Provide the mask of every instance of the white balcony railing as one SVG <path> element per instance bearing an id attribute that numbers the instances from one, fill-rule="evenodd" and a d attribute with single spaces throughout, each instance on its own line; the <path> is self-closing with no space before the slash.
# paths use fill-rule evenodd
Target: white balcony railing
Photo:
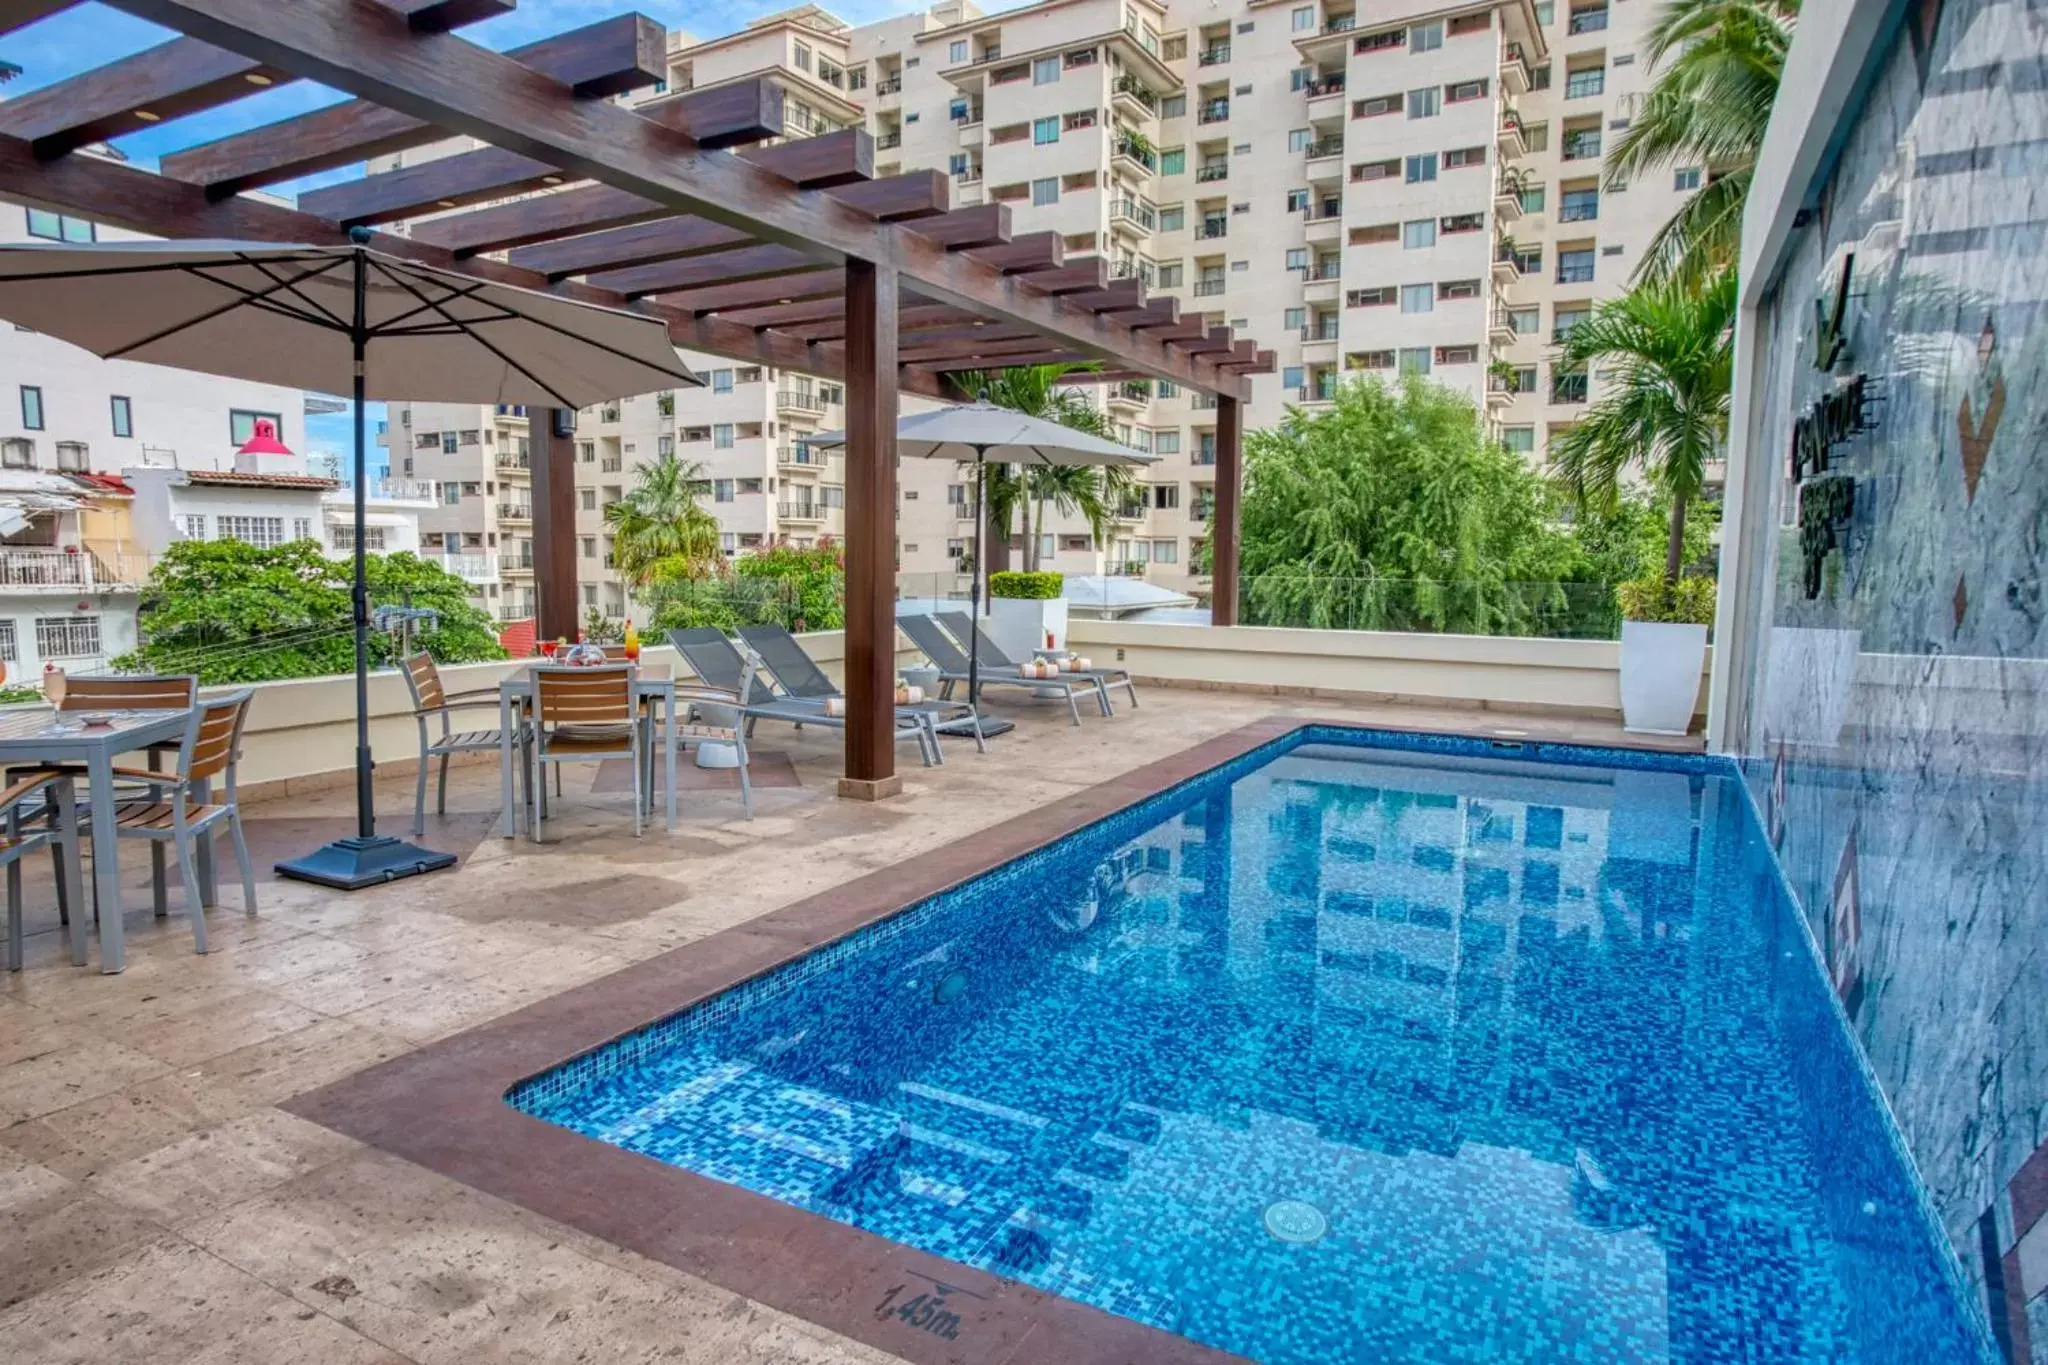
<path id="1" fill-rule="evenodd" d="M 122 575 L 89 551 L 72 549 L 12 549 L 0 551 L 0 588 L 104 588 L 135 581 Z"/>
<path id="2" fill-rule="evenodd" d="M 471 582 L 495 581 L 498 576 L 498 565 L 496 556 L 478 553 L 443 555 L 429 559 L 448 573 Z"/>

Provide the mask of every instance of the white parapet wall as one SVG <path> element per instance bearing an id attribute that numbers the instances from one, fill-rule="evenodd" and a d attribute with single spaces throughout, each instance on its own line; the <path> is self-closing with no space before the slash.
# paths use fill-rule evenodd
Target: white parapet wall
<path id="1" fill-rule="evenodd" d="M 1576 714 L 1618 719 L 1620 650 L 1618 642 L 1434 634 L 1134 623 L 1073 619 L 1068 646 L 1088 655 L 1097 666 L 1121 664 L 1138 676 L 1168 684 L 1293 695 L 1390 700 L 1459 708 Z"/>

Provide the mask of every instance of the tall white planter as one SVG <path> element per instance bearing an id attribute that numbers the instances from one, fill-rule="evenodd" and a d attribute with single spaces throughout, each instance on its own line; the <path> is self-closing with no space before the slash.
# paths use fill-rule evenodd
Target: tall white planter
<path id="1" fill-rule="evenodd" d="M 1681 736 L 1689 731 L 1699 693 L 1708 632 L 1704 625 L 1625 621 L 1622 626 L 1620 688 L 1625 729 L 1632 732 Z"/>
<path id="2" fill-rule="evenodd" d="M 1034 650 L 1046 648 L 1047 633 L 1053 635 L 1053 648 L 1065 649 L 1068 621 L 1068 603 L 1064 598 L 1046 599 L 991 598 L 989 602 L 990 614 L 984 624 L 990 639 L 1009 657 L 1020 662 L 1032 659 Z"/>

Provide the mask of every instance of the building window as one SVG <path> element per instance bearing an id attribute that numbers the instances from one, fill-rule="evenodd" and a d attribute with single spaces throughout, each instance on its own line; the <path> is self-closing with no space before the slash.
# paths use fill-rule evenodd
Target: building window
<path id="1" fill-rule="evenodd" d="M 1443 155 L 1442 165 L 1446 170 L 1486 165 L 1486 151 L 1484 147 L 1472 147 L 1468 148 L 1447 150 Z"/>
<path id="2" fill-rule="evenodd" d="M 714 449 L 732 449 L 735 442 L 735 424 L 725 424 L 714 424 L 712 431 L 712 443 Z"/>
<path id="3" fill-rule="evenodd" d="M 1519 336 L 1532 335 L 1540 331 L 1540 307 L 1533 305 L 1522 307 L 1514 307 L 1507 310 L 1506 319 L 1510 327 Z"/>
<path id="4" fill-rule="evenodd" d="M 1437 239 L 1437 222 L 1434 218 L 1404 222 L 1402 227 L 1403 249 L 1418 249 L 1433 246 Z"/>
<path id="5" fill-rule="evenodd" d="M 1677 170 L 1674 176 L 1674 190 L 1682 192 L 1696 190 L 1701 186 L 1701 169 L 1697 167 L 1685 167 Z"/>
<path id="6" fill-rule="evenodd" d="M 1314 140 L 1314 133 L 1312 129 L 1304 128 L 1290 130 L 1288 134 L 1288 148 L 1289 152 L 1297 153 L 1306 151 L 1312 144 Z M 1303 191 L 1304 197 L 1307 191 Z"/>
<path id="7" fill-rule="evenodd" d="M 450 431 L 442 433 L 442 454 L 455 454 L 459 452 L 460 439 L 458 431 Z"/>
<path id="8" fill-rule="evenodd" d="M 1476 346 L 1438 346 L 1435 351 L 1434 362 L 1439 365 L 1464 365 L 1477 363 L 1478 351 Z"/>
<path id="9" fill-rule="evenodd" d="M 1408 156 L 1405 163 L 1405 179 L 1408 184 L 1436 181 L 1437 177 L 1437 156 L 1434 152 Z"/>
<path id="10" fill-rule="evenodd" d="M 28 430 L 43 430 L 45 426 L 45 418 L 42 389 L 38 386 L 22 385 L 20 389 L 20 406 L 22 426 Z"/>
<path id="11" fill-rule="evenodd" d="M 386 548 L 386 527 L 365 527 L 363 546 L 365 553 L 382 553 Z M 352 525 L 336 525 L 332 531 L 334 549 L 353 552 L 354 547 L 354 529 Z"/>
<path id="12" fill-rule="evenodd" d="M 1565 222 L 1597 220 L 1599 214 L 1599 192 L 1596 186 L 1561 191 L 1558 221 Z"/>
<path id="13" fill-rule="evenodd" d="M 1524 214 L 1539 214 L 1544 211 L 1546 202 L 1546 187 L 1541 184 L 1534 184 L 1525 187 L 1520 193 L 1520 203 Z"/>
<path id="14" fill-rule="evenodd" d="M 1031 181 L 1031 199 L 1034 206 L 1042 206 L 1057 203 L 1059 196 L 1059 183 L 1056 176 Z"/>
<path id="15" fill-rule="evenodd" d="M 794 64 L 800 70 L 807 72 L 811 71 L 812 51 L 808 46 L 801 42 L 797 42 L 793 45 L 794 55 Z"/>
<path id="16" fill-rule="evenodd" d="M 1316 26 L 1314 6 L 1306 6 L 1293 9 L 1291 13 L 1292 31 L 1297 33 L 1312 32 Z"/>
<path id="17" fill-rule="evenodd" d="M 1055 116 L 1036 119 L 1033 123 L 1033 145 L 1044 145 L 1056 143 L 1060 140 L 1061 120 Z"/>
<path id="18" fill-rule="evenodd" d="M 1553 341 L 1563 342 L 1575 328 L 1590 318 L 1590 307 L 1583 304 L 1561 305 L 1553 309 Z"/>
<path id="19" fill-rule="evenodd" d="M 1179 454 L 1181 447 L 1181 433 L 1177 430 L 1158 430 L 1153 433 L 1153 448 L 1155 454 L 1164 455 Z"/>
<path id="20" fill-rule="evenodd" d="M 1595 268 L 1595 252 L 1589 248 L 1569 250 L 1560 250 L 1557 254 L 1557 272 L 1556 279 L 1558 283 L 1585 283 L 1593 280 Z"/>
<path id="21" fill-rule="evenodd" d="M 1282 390 L 1297 390 L 1304 387 L 1305 371 L 1303 366 L 1289 366 L 1283 368 Z"/>
<path id="22" fill-rule="evenodd" d="M 1436 296 L 1436 286 L 1432 283 L 1402 285 L 1400 296 L 1400 311 L 1404 314 L 1432 313 Z"/>
<path id="23" fill-rule="evenodd" d="M 595 463 L 595 447 L 593 441 L 583 441 L 577 443 L 578 457 L 579 463 Z"/>
<path id="24" fill-rule="evenodd" d="M 116 395 L 110 398 L 112 433 L 115 437 L 128 438 L 133 437 L 132 410 L 131 400 L 127 397 Z"/>
<path id="25" fill-rule="evenodd" d="M 1185 229 L 1185 209 L 1183 205 L 1161 208 L 1158 212 L 1158 227 L 1160 232 L 1177 232 Z"/>
<path id="26" fill-rule="evenodd" d="M 32 469 L 37 468 L 33 442 L 24 438 L 9 438 L 0 441 L 0 468 L 19 469 Z"/>
<path id="27" fill-rule="evenodd" d="M 1408 91 L 1406 104 L 1407 115 L 1410 120 L 1433 117 L 1440 113 L 1441 105 L 1441 88 L 1434 86 Z"/>
<path id="28" fill-rule="evenodd" d="M 235 515 L 217 516 L 218 538 L 238 540 L 260 548 L 271 548 L 285 543 L 284 521 L 282 517 Z"/>
<path id="29" fill-rule="evenodd" d="M 13 618 L 0 619 L 0 659 L 10 663 L 18 662 L 18 646 L 16 622 Z"/>
<path id="30" fill-rule="evenodd" d="M 298 540 L 312 539 L 312 522 L 310 518 L 294 518 L 293 527 L 293 539 Z"/>
<path id="31" fill-rule="evenodd" d="M 44 660 L 61 659 L 96 658 L 101 654 L 101 624 L 99 615 L 36 617 L 35 626 L 38 653 Z"/>
<path id="32" fill-rule="evenodd" d="M 1411 26 L 1409 30 L 1409 49 L 1411 53 L 1419 54 L 1434 51 L 1441 48 L 1444 36 L 1443 25 L 1439 22 Z"/>
<path id="33" fill-rule="evenodd" d="M 1055 83 L 1060 79 L 1061 61 L 1058 56 L 1045 56 L 1035 60 L 1033 64 L 1032 79 L 1035 86 Z"/>
<path id="34" fill-rule="evenodd" d="M 1182 93 L 1165 97 L 1161 100 L 1159 116 L 1162 120 L 1185 117 L 1186 113 L 1186 95 Z"/>
<path id="35" fill-rule="evenodd" d="M 579 491 L 580 509 L 584 511 L 597 511 L 596 493 L 595 489 L 585 488 Z"/>
<path id="36" fill-rule="evenodd" d="M 56 241 L 87 243 L 96 241 L 96 227 L 91 221 L 37 209 L 29 208 L 26 213 L 28 235 L 34 238 Z"/>
<path id="37" fill-rule="evenodd" d="M 1162 150 L 1159 154 L 1159 173 L 1163 176 L 1179 175 L 1185 173 L 1185 147 Z"/>
<path id="38" fill-rule="evenodd" d="M 1533 452 L 1535 444 L 1535 435 L 1533 426 L 1504 427 L 1501 433 L 1503 445 L 1508 451 L 1519 454 L 1527 454 Z"/>
<path id="39" fill-rule="evenodd" d="M 963 39 L 952 41 L 949 45 L 949 62 L 956 65 L 966 63 L 969 56 L 969 43 Z"/>
<path id="40" fill-rule="evenodd" d="M 1569 99 L 1598 96 L 1604 92 L 1605 67 L 1592 67 L 1568 72 L 1564 96 Z"/>
<path id="41" fill-rule="evenodd" d="M 284 428 L 281 413 L 235 409 L 230 411 L 230 444 L 239 447 L 247 443 L 254 435 L 257 420 L 268 420 L 281 440 Z M 449 445 L 445 448 L 451 451 L 455 448 Z M 449 440 L 454 440 L 451 433 Z"/>
<path id="42" fill-rule="evenodd" d="M 714 394 L 725 394 L 733 391 L 733 371 L 728 368 L 713 369 L 710 374 L 711 390 Z"/>
<path id="43" fill-rule="evenodd" d="M 58 441 L 56 447 L 57 470 L 65 472 L 86 472 L 90 466 L 88 446 L 84 442 Z"/>
<path id="44" fill-rule="evenodd" d="M 718 479 L 713 481 L 713 491 L 714 501 L 720 503 L 729 503 L 735 501 L 735 484 L 733 479 Z"/>
<path id="45" fill-rule="evenodd" d="M 1431 350 L 1425 346 L 1420 348 L 1403 348 L 1398 352 L 1397 369 L 1401 375 L 1417 374 L 1428 374 L 1431 370 Z"/>

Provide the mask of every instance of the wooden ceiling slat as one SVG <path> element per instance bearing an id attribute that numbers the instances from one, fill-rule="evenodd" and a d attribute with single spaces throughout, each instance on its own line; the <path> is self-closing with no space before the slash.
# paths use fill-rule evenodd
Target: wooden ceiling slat
<path id="1" fill-rule="evenodd" d="M 160 164 L 164 175 L 207 187 L 215 196 L 223 196 L 385 155 L 438 140 L 447 133 L 427 122 L 358 98 L 164 156 Z M 666 77 L 665 32 L 659 24 L 640 15 L 629 13 L 527 45 L 506 54 L 521 65 L 568 85 L 587 98 L 603 98 L 652 84 Z"/>
<path id="2" fill-rule="evenodd" d="M 637 108 L 643 116 L 686 137 L 700 148 L 716 150 L 746 146 L 786 132 L 785 98 L 781 86 L 771 80 L 757 78 L 717 87 L 681 92 Z"/>
<path id="3" fill-rule="evenodd" d="M 584 279 L 588 285 L 632 297 L 689 288 L 697 285 L 777 276 L 806 269 L 815 263 L 803 253 L 780 244 L 758 243 L 736 249 L 702 256 L 589 274 Z"/>
<path id="4" fill-rule="evenodd" d="M 1142 281 L 1134 277 L 1113 279 L 1104 289 L 1073 294 L 1068 300 L 1073 305 L 1101 314 L 1110 314 L 1144 311 L 1148 305 Z"/>
<path id="5" fill-rule="evenodd" d="M 513 249 L 580 233 L 587 235 L 670 216 L 670 209 L 644 197 L 602 185 L 582 184 L 551 196 L 538 196 L 418 223 L 412 235 L 462 253 Z M 849 130 L 796 143 L 749 147 L 738 154 L 785 175 L 801 188 L 827 188 L 862 180 L 872 172 L 872 137 L 861 130 Z M 803 147 L 801 156 L 786 153 L 788 147 Z"/>
<path id="6" fill-rule="evenodd" d="M 508 252 L 508 262 L 544 273 L 554 279 L 600 271 L 625 270 L 662 261 L 702 255 L 747 245 L 755 239 L 735 229 L 693 217 L 669 217 L 645 223 L 538 243 Z"/>
<path id="7" fill-rule="evenodd" d="M 494 147 L 486 147 L 302 192 L 297 201 L 301 209 L 346 225 L 373 225 L 404 220 L 420 214 L 486 202 L 564 182 L 565 176 L 551 164 Z"/>
<path id="8" fill-rule="evenodd" d="M 836 268 L 819 268 L 810 271 L 742 282 L 663 292 L 653 297 L 653 301 L 664 306 L 699 314 L 814 297 L 844 297 L 844 271 Z"/>
<path id="9" fill-rule="evenodd" d="M 1038 272 L 1022 278 L 1028 287 L 1035 291 L 1055 296 L 1087 293 L 1104 289 L 1108 283 L 1107 262 L 1098 257 L 1071 262 L 1059 268 Z"/>
<path id="10" fill-rule="evenodd" d="M 888 178 L 844 186 L 830 192 L 830 197 L 859 212 L 885 222 L 914 220 L 948 212 L 950 208 L 950 181 L 943 171 L 919 170 Z"/>
<path id="11" fill-rule="evenodd" d="M 1064 237 L 1057 232 L 1042 231 L 1016 237 L 1006 243 L 983 247 L 964 248 L 971 257 L 1011 274 L 1017 274 L 1057 268 L 1064 264 Z"/>
<path id="12" fill-rule="evenodd" d="M 945 305 L 912 302 L 899 307 L 899 337 L 906 335 L 905 329 L 942 320 L 955 322 L 963 315 Z M 848 329 L 844 314 L 838 317 L 800 325 L 794 324 L 782 329 L 801 336 L 814 343 L 836 341 L 846 336 Z"/>
<path id="13" fill-rule="evenodd" d="M 963 356 L 955 350 L 952 354 L 923 356 L 900 355 L 901 362 L 907 366 L 944 372 L 1010 368 L 1027 365 L 1081 363 L 1090 358 L 1073 349 L 1044 349 L 1039 351 L 1002 352 L 977 356 Z"/>
<path id="14" fill-rule="evenodd" d="M 844 316 L 843 295 L 820 297 L 783 303 L 779 302 L 753 307 L 725 310 L 718 313 L 722 320 L 750 327 L 773 327 L 801 331 L 803 325 L 836 320 Z"/>
<path id="15" fill-rule="evenodd" d="M 380 0 L 387 6 L 405 15 L 414 32 L 443 32 L 511 12 L 516 8 L 518 0 Z"/>
<path id="16" fill-rule="evenodd" d="M 49 158 L 256 94 L 260 89 L 296 80 L 291 74 L 189 37 L 178 38 L 0 103 L 0 133 L 30 140 L 37 157 Z"/>
<path id="17" fill-rule="evenodd" d="M 922 219 L 908 225 L 910 230 L 941 244 L 952 250 L 1002 245 L 1011 239 L 1011 215 L 1007 204 L 991 203 L 956 210 L 943 216 Z"/>
<path id="18" fill-rule="evenodd" d="M 83 0 L 9 0 L 5 5 L 0 5 L 0 36 L 32 24 L 47 16 L 75 6 Z"/>

